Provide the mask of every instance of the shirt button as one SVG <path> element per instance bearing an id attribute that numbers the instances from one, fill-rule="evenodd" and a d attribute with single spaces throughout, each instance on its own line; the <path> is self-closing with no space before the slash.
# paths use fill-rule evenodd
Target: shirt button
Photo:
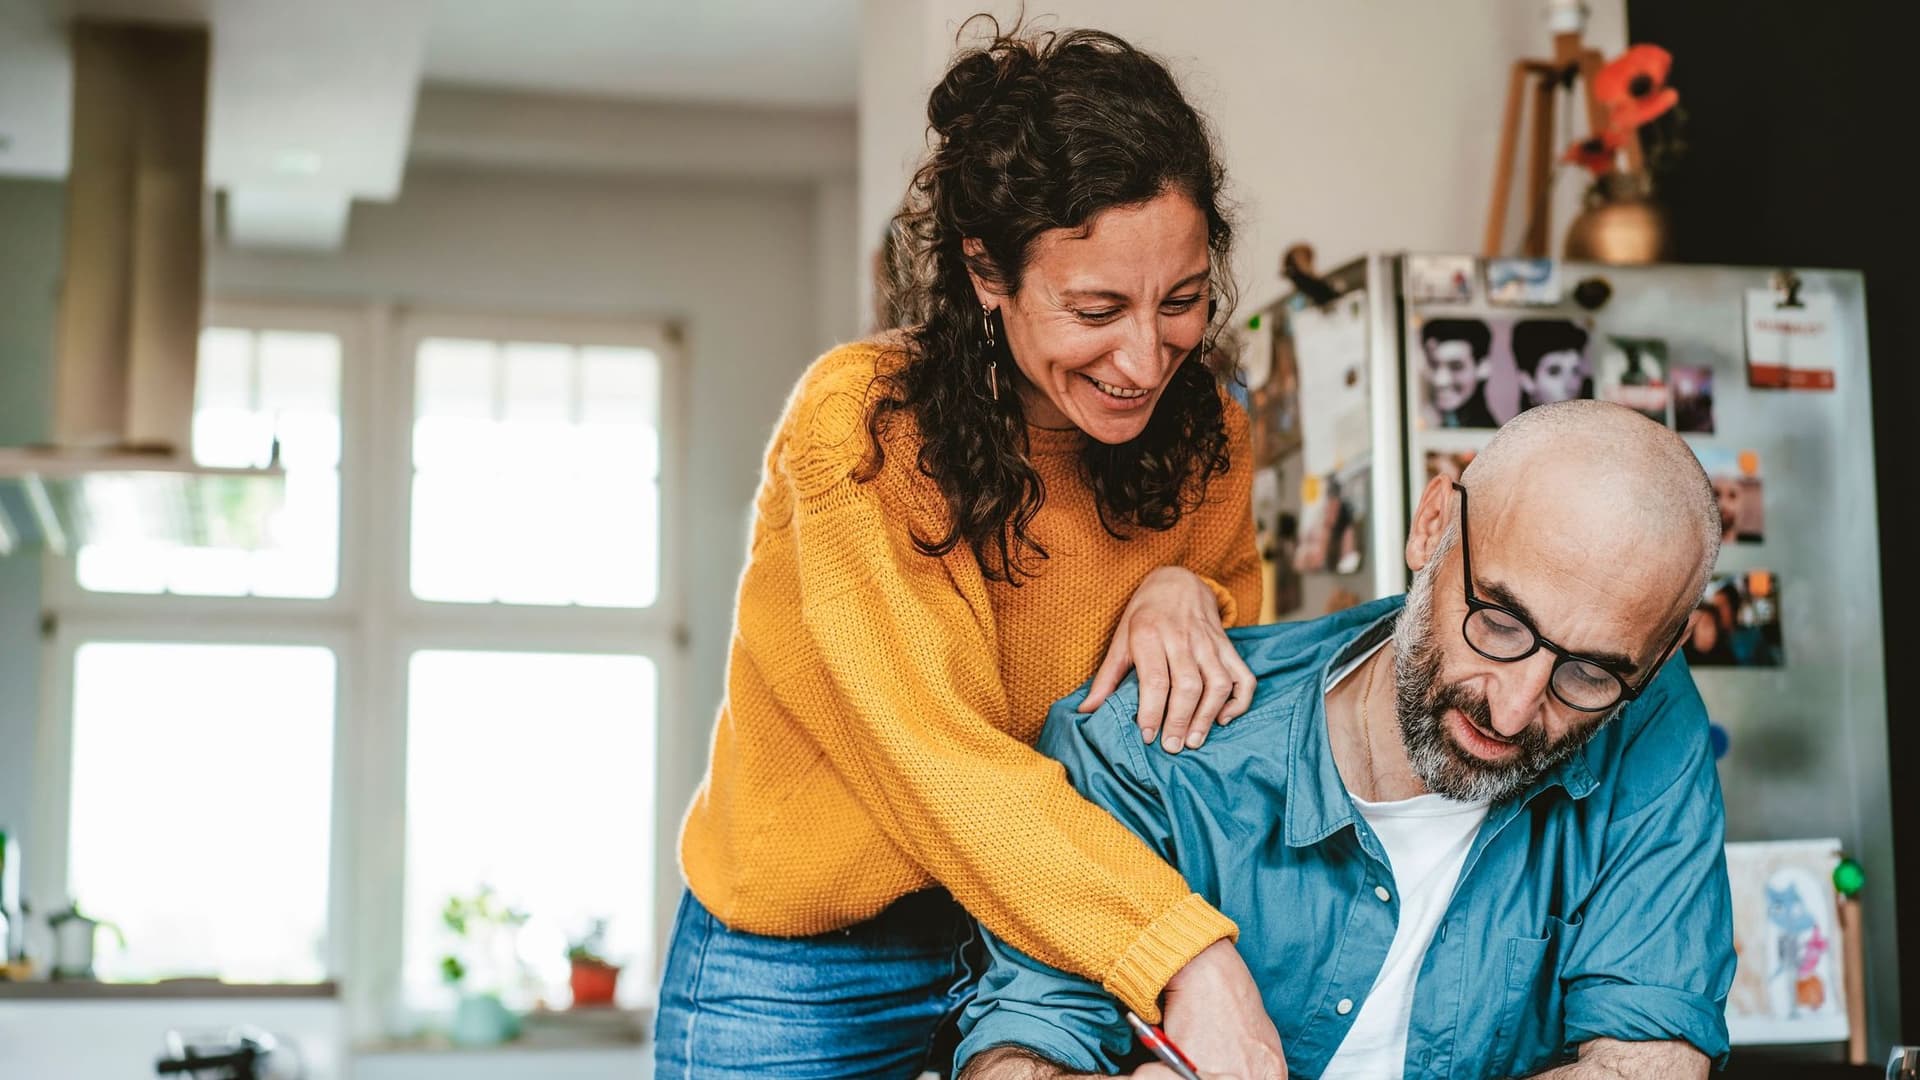
<path id="1" fill-rule="evenodd" d="M 1337 1013 L 1344 1016 L 1350 1013 L 1353 1008 L 1353 1003 L 1351 999 L 1343 998 L 1337 1003 L 1336 1008 Z"/>
<path id="2" fill-rule="evenodd" d="M 1387 902 L 1391 900 L 1391 895 L 1388 889 L 1383 886 L 1376 886 L 1374 891 L 1376 896 L 1383 902 Z"/>

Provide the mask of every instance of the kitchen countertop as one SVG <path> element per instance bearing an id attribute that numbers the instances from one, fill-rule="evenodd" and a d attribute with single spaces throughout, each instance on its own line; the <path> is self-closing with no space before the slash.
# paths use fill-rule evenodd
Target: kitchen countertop
<path id="1" fill-rule="evenodd" d="M 175 979 L 152 983 L 109 983 L 91 980 L 0 982 L 0 1000 L 140 1000 L 144 999 L 273 998 L 279 999 L 294 998 L 328 999 L 338 997 L 338 984 L 332 981 L 307 984 L 237 984 L 208 979 Z"/>

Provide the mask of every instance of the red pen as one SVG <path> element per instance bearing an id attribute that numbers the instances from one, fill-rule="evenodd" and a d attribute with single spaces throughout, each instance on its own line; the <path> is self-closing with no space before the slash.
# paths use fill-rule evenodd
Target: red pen
<path id="1" fill-rule="evenodd" d="M 1129 1009 L 1125 1016 L 1141 1043 L 1183 1080 L 1202 1080 L 1195 1065 L 1186 1056 L 1157 1026 L 1146 1023 Z"/>

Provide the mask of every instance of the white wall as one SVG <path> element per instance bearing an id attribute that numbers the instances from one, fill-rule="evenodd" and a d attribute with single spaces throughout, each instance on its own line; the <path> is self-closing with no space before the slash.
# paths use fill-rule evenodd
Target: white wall
<path id="1" fill-rule="evenodd" d="M 64 234 L 65 188 L 60 182 L 0 178 L 0 299 L 0 446 L 44 441 L 49 435 L 52 398 L 52 360 L 58 284 Z M 0 828 L 19 839 L 25 856 L 35 850 L 30 815 L 39 705 L 41 589 L 39 559 L 32 554 L 0 556 Z"/>
<path id="2" fill-rule="evenodd" d="M 737 182 L 809 185 L 812 191 L 816 269 L 812 282 L 819 307 L 815 343 L 821 349 L 858 336 L 864 328 L 858 282 L 868 274 L 856 235 L 856 118 L 853 109 L 835 109 L 652 102 L 514 92 L 429 84 L 420 91 L 409 164 L 443 171 L 651 178 L 657 187 L 669 182 L 699 185 L 721 176 Z"/>
<path id="3" fill-rule="evenodd" d="M 735 589 L 744 562 L 750 506 L 768 434 L 796 377 L 814 357 L 822 316 L 817 297 L 814 194 L 807 184 L 697 182 L 423 170 L 410 175 L 397 203 L 356 206 L 344 251 L 326 258 L 217 251 L 210 262 L 210 294 L 318 300 L 382 300 L 476 311 L 661 317 L 682 325 L 691 377 L 683 541 L 690 638 L 683 711 L 661 718 L 658 849 L 670 867 L 680 818 L 704 769 L 713 716 L 720 698 Z M 670 919 L 681 885 L 672 872 L 663 873 L 656 908 Z"/>
<path id="4" fill-rule="evenodd" d="M 867 330 L 861 299 L 860 282 L 871 277 L 866 258 L 856 236 L 857 192 L 855 181 L 850 177 L 822 181 L 813 188 L 814 232 L 817 293 L 817 319 L 815 343 L 822 352 L 835 344 L 855 339 Z"/>
<path id="5" fill-rule="evenodd" d="M 1243 311 L 1262 306 L 1285 290 L 1278 273 L 1280 252 L 1297 240 L 1314 244 L 1322 270 L 1370 249 L 1477 251 L 1482 241 L 1507 75 L 1514 58 L 1552 53 L 1538 3 L 1527 0 L 1455 0 L 1425 5 L 1386 0 L 1264 0 L 1055 0 L 1034 10 L 1033 25 L 1084 26 L 1110 31 L 1169 60 L 1193 101 L 1214 123 L 1239 211 L 1238 266 Z M 960 22 L 984 7 L 1008 23 L 1020 6 L 1008 0 L 865 0 L 860 132 L 862 245 L 870 252 L 923 144 L 926 96 L 951 54 Z M 1588 0 L 1593 10 L 1586 41 L 1609 56 L 1625 47 L 1625 0 Z M 1580 181 L 1570 172 L 1559 183 L 1554 245 L 1577 204 Z"/>

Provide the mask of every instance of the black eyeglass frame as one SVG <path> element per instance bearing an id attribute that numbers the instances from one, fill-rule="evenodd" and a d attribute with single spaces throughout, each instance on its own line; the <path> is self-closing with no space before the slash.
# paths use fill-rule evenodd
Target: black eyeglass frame
<path id="1" fill-rule="evenodd" d="M 1460 497 L 1460 545 L 1463 567 L 1465 601 L 1468 609 L 1460 627 L 1463 639 L 1477 654 L 1495 662 L 1514 663 L 1527 659 L 1542 648 L 1555 655 L 1556 660 L 1548 681 L 1548 688 L 1555 698 L 1570 708 L 1587 713 L 1606 712 L 1641 695 L 1686 635 L 1690 622 L 1683 620 L 1678 631 L 1661 652 L 1657 660 L 1637 685 L 1628 683 L 1615 665 L 1571 652 L 1545 638 L 1528 620 L 1509 608 L 1477 597 L 1474 592 L 1468 531 L 1468 491 L 1458 480 L 1450 483 Z M 1533 644 L 1517 656 L 1505 657 L 1493 655 L 1479 647 L 1468 630 L 1468 623 L 1482 610 L 1495 611 L 1511 619 L 1531 635 Z M 1605 705 L 1597 707 L 1583 706 L 1568 700 L 1557 687 L 1557 675 L 1560 669 L 1574 662 L 1586 664 L 1609 675 L 1619 687 L 1619 693 Z"/>

